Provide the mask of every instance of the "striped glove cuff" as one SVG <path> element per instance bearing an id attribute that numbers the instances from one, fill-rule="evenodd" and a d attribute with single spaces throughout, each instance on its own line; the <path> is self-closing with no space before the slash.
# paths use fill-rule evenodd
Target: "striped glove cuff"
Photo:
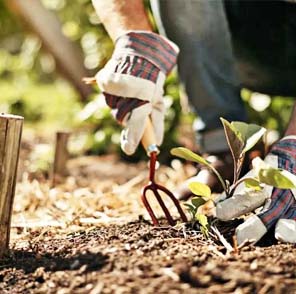
<path id="1" fill-rule="evenodd" d="M 277 156 L 278 156 L 278 167 L 286 170 L 296 175 L 296 138 L 286 137 L 274 145 L 271 149 L 271 153 Z"/>
<path id="2" fill-rule="evenodd" d="M 296 219 L 296 197 L 294 189 L 282 189 L 274 188 L 271 197 L 269 206 L 267 210 L 262 212 L 258 215 L 261 220 L 268 229 L 275 225 L 279 218 Z M 278 167 L 286 170 L 295 175 L 296 175 L 296 137 L 285 137 L 280 141 L 275 144 L 272 148 L 270 154 L 275 155 L 278 161 Z"/>
<path id="3" fill-rule="evenodd" d="M 164 74 L 168 74 L 172 69 L 176 63 L 179 50 L 177 46 L 166 38 L 157 34 L 151 32 L 137 31 L 131 31 L 119 37 L 116 41 L 113 57 L 121 56 L 125 55 L 138 56 L 143 58 L 147 60 L 153 64 L 161 70 Z"/>

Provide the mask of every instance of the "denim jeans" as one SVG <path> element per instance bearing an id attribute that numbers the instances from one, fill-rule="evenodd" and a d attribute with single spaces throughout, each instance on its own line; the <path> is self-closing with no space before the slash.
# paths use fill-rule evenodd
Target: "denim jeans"
<path id="1" fill-rule="evenodd" d="M 240 97 L 240 91 L 239 82 L 235 73 L 234 66 L 230 35 L 222 1 L 194 0 L 161 0 L 159 1 L 151 1 L 154 14 L 160 27 L 164 29 L 166 35 L 180 47 L 180 51 L 178 67 L 181 81 L 183 83 L 190 102 L 194 109 L 205 124 L 205 129 L 211 130 L 221 127 L 219 117 L 223 117 L 230 120 L 242 120 L 246 119 L 245 112 Z"/>

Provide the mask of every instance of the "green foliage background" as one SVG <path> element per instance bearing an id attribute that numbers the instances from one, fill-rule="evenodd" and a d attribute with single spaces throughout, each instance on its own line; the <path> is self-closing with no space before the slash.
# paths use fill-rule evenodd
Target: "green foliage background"
<path id="1" fill-rule="evenodd" d="M 111 117 L 108 109 L 103 106 L 98 95 L 98 89 L 89 97 L 89 101 L 85 104 L 80 103 L 76 91 L 69 82 L 64 79 L 57 71 L 53 57 L 42 49 L 42 44 L 36 36 L 25 29 L 20 21 L 8 11 L 2 0 L 0 5 L 0 111 L 23 115 L 26 121 L 26 127 L 32 127 L 36 130 L 52 132 L 59 129 L 72 128 L 87 130 L 84 142 L 80 142 L 86 151 L 99 154 L 111 151 L 119 152 L 118 144 L 119 140 L 119 128 Z M 63 24 L 62 28 L 65 35 L 78 44 L 84 55 L 85 65 L 95 73 L 106 63 L 112 52 L 113 45 L 99 21 L 95 13 L 90 0 L 41 0 L 46 7 L 56 13 Z M 185 122 L 191 122 L 193 118 L 192 114 L 188 115 L 181 114 L 178 79 L 177 74 L 173 73 L 167 79 L 165 88 L 166 102 L 168 109 L 166 123 L 166 139 L 162 149 L 167 150 L 178 144 L 178 131 L 177 124 Z M 256 111 L 248 104 L 252 93 L 244 89 L 243 98 L 249 111 L 252 122 L 257 123 L 268 128 L 274 129 L 282 133 L 286 125 L 293 102 L 291 98 L 276 97 L 264 111 L 260 112 Z M 136 159 L 140 158 L 141 154 L 137 154 L 132 158 Z"/>

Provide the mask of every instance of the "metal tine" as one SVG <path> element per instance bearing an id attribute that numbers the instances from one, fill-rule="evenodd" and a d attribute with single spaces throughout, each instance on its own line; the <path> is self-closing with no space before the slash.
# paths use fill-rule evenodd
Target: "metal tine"
<path id="1" fill-rule="evenodd" d="M 154 225 L 159 226 L 159 223 L 152 208 L 147 199 L 147 195 L 146 195 L 149 190 L 153 193 L 162 209 L 169 224 L 174 226 L 176 222 L 175 221 L 172 216 L 164 202 L 159 192 L 160 191 L 164 193 L 172 200 L 178 211 L 183 222 L 187 222 L 187 218 L 181 207 L 179 202 L 177 198 L 169 190 L 155 182 L 155 166 L 157 158 L 157 153 L 158 152 L 154 151 L 149 154 L 150 158 L 150 163 L 149 182 L 142 191 L 142 195 L 141 197 L 142 201 L 150 216 Z"/>
<path id="2" fill-rule="evenodd" d="M 147 192 L 150 191 L 153 193 L 162 209 L 164 213 L 166 218 L 170 225 L 175 225 L 175 221 L 171 215 L 161 196 L 158 191 L 159 190 L 163 192 L 172 200 L 178 211 L 183 222 L 187 222 L 187 218 L 184 212 L 181 207 L 179 202 L 175 197 L 169 190 L 162 186 L 154 183 L 150 183 L 152 184 L 147 185 L 143 190 L 141 199 L 149 214 L 151 218 L 154 225 L 159 226 L 159 223 L 152 208 L 147 199 Z"/>
<path id="3" fill-rule="evenodd" d="M 156 185 L 155 185 L 152 184 L 145 187 L 142 193 L 142 198 L 141 196 L 142 201 L 150 216 L 154 225 L 159 226 L 159 223 L 152 208 L 147 199 L 147 197 L 146 193 L 150 190 L 156 198 L 164 213 L 166 218 L 170 225 L 175 225 L 175 222 L 172 217 L 169 211 L 158 192 L 157 189 Z"/>
<path id="4" fill-rule="evenodd" d="M 149 190 L 149 187 L 147 186 L 143 189 L 141 197 L 143 203 L 151 218 L 153 223 L 155 226 L 159 226 L 159 223 L 149 203 L 147 199 L 147 195 L 146 194 L 147 190 Z"/>
<path id="5" fill-rule="evenodd" d="M 152 192 L 153 190 L 155 196 L 161 207 L 170 225 L 174 226 L 175 224 L 175 222 L 172 217 L 169 211 L 161 197 L 157 190 L 158 186 L 159 185 L 156 185 L 156 189 L 152 189 Z"/>
<path id="6" fill-rule="evenodd" d="M 183 222 L 187 222 L 188 220 L 178 200 L 173 194 L 173 193 L 166 188 L 160 185 L 156 184 L 157 185 L 157 189 L 160 190 L 166 194 L 172 200 L 178 211 Z"/>

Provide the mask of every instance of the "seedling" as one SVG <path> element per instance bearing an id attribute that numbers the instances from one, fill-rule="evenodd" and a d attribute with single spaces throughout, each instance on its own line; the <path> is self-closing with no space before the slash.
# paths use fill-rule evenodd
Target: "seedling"
<path id="1" fill-rule="evenodd" d="M 198 208 L 208 202 L 213 201 L 211 190 L 208 186 L 202 183 L 197 182 L 193 182 L 189 184 L 189 187 L 191 191 L 194 195 L 198 195 L 198 196 L 191 199 L 191 203 L 185 203 L 185 205 L 190 213 L 193 221 L 197 221 L 199 223 L 201 231 L 204 235 L 204 236 L 208 237 L 208 231 L 209 223 L 206 215 L 198 211 Z"/>
<path id="2" fill-rule="evenodd" d="M 233 180 L 232 184 L 222 178 L 218 171 L 213 167 L 211 163 L 202 157 L 188 149 L 183 147 L 174 148 L 171 150 L 171 154 L 187 160 L 195 162 L 205 166 L 210 169 L 216 175 L 222 186 L 227 198 L 231 196 L 239 184 L 243 182 L 248 189 L 253 190 L 261 190 L 264 184 L 283 189 L 295 188 L 296 176 L 285 170 L 271 167 L 258 157 L 253 160 L 254 176 L 239 178 L 242 168 L 246 153 L 253 148 L 266 132 L 266 129 L 257 125 L 237 121 L 231 122 L 221 118 L 225 134 L 233 159 Z M 206 216 L 200 212 L 198 208 L 207 202 L 213 204 L 214 199 L 210 187 L 204 184 L 196 182 L 189 183 L 189 188 L 196 197 L 192 198 L 191 203 L 186 204 L 187 207 L 192 216 L 193 220 L 197 220 L 201 226 L 203 233 L 207 235 L 208 222 Z"/>

